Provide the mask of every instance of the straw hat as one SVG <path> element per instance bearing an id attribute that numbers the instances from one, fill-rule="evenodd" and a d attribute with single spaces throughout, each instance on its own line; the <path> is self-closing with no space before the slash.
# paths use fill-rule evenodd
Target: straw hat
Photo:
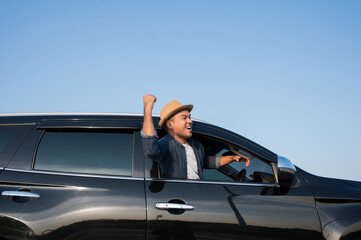
<path id="1" fill-rule="evenodd" d="M 164 123 L 170 118 L 178 112 L 184 110 L 189 110 L 190 113 L 193 108 L 193 105 L 189 104 L 190 105 L 183 105 L 179 102 L 175 100 L 173 100 L 171 101 L 163 107 L 160 113 L 160 120 L 158 125 L 162 128 L 163 128 Z"/>

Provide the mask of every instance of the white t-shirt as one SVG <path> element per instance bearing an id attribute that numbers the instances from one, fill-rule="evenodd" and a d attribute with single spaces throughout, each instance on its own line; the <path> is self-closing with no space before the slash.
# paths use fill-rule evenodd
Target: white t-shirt
<path id="1" fill-rule="evenodd" d="M 200 179 L 199 175 L 198 174 L 198 169 L 196 157 L 193 148 L 187 143 L 186 143 L 182 145 L 184 146 L 186 151 L 187 167 L 187 178 L 190 179 Z"/>

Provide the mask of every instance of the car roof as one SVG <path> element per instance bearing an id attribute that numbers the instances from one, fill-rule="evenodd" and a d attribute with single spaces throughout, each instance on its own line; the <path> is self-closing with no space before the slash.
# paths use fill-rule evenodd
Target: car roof
<path id="1" fill-rule="evenodd" d="M 76 112 L 62 112 L 58 113 L 52 112 L 50 113 L 0 113 L 0 124 L 11 123 L 26 123 L 43 121 L 50 120 L 115 120 L 119 119 L 130 120 L 143 120 L 143 114 L 137 113 L 98 113 Z M 214 125 L 210 123 L 202 120 L 192 118 L 192 121 L 195 121 L 201 123 L 212 125 Z M 159 121 L 160 115 L 158 114 L 153 114 L 153 118 L 155 121 Z"/>
<path id="2" fill-rule="evenodd" d="M 126 119 L 130 118 L 139 119 L 143 117 L 143 114 L 118 113 L 92 113 L 78 112 L 80 113 L 73 112 L 68 113 L 20 113 L 0 114 L 0 123 L 5 122 L 12 122 L 10 121 L 19 122 L 35 122 L 47 120 L 70 120 L 99 119 Z"/>
<path id="3" fill-rule="evenodd" d="M 19 124 L 34 125 L 45 122 L 66 121 L 100 121 L 117 120 L 129 122 L 133 127 L 134 123 L 139 129 L 142 127 L 143 119 L 143 114 L 131 113 L 88 113 L 83 112 L 79 113 L 20 113 L 0 114 L 0 125 Z M 277 155 L 269 150 L 258 144 L 236 133 L 223 128 L 201 120 L 193 119 L 195 132 L 200 129 L 202 133 L 206 132 L 210 136 L 215 136 L 220 137 L 224 140 L 227 140 L 231 142 L 240 142 L 248 150 L 256 153 L 271 161 L 275 162 L 277 158 Z M 156 130 L 160 130 L 157 123 L 159 122 L 159 115 L 152 115 Z"/>
<path id="4" fill-rule="evenodd" d="M 77 112 L 60 112 L 58 113 L 52 112 L 48 113 L 2 113 L 1 112 L 0 117 L 29 117 L 34 116 L 32 117 L 51 116 L 143 116 L 143 114 L 131 113 L 97 113 Z"/>

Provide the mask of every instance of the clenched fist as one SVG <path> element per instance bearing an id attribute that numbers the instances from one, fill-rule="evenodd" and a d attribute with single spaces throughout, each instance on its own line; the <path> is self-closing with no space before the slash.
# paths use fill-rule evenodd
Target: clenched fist
<path id="1" fill-rule="evenodd" d="M 150 94 L 147 94 L 143 96 L 144 109 L 147 110 L 152 110 L 155 102 L 156 102 L 157 98 L 154 96 Z"/>

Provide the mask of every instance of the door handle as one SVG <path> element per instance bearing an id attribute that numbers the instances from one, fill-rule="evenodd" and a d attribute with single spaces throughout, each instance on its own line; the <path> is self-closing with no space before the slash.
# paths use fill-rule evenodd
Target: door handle
<path id="1" fill-rule="evenodd" d="M 32 199 L 39 199 L 40 197 L 40 195 L 35 193 L 20 191 L 3 191 L 1 195 L 4 198 L 20 197 L 24 197 Z"/>
<path id="2" fill-rule="evenodd" d="M 156 203 L 155 207 L 158 209 L 163 210 L 194 210 L 194 206 L 192 205 L 187 204 L 171 203 Z"/>

